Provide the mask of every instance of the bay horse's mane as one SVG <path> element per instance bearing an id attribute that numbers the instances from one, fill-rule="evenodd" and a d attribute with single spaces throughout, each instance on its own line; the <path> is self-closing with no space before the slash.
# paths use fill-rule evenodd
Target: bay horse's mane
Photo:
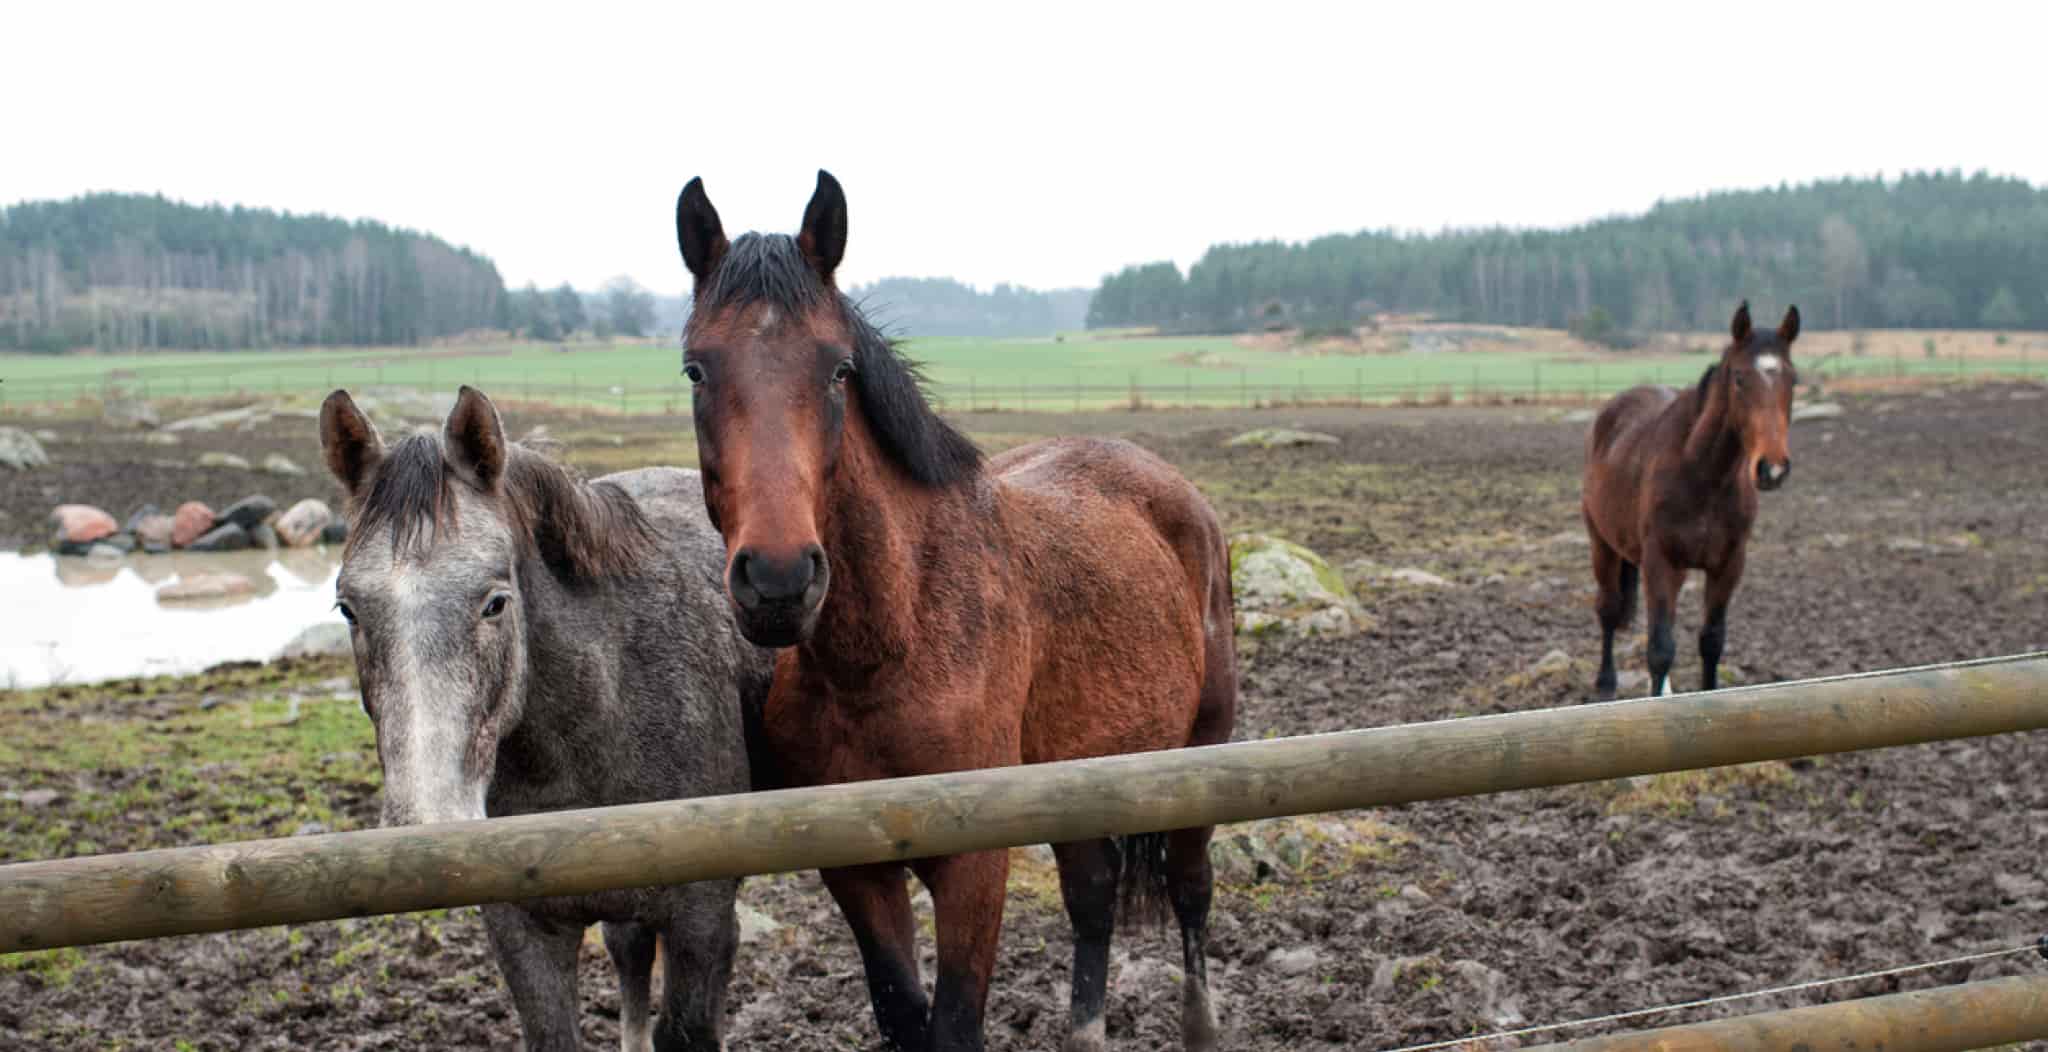
<path id="1" fill-rule="evenodd" d="M 925 379 L 918 363 L 903 355 L 895 343 L 868 321 L 857 304 L 819 278 L 792 236 L 749 232 L 733 241 L 712 273 L 698 283 L 690 324 L 728 309 L 764 303 L 789 318 L 820 310 L 833 312 L 852 337 L 855 374 L 851 382 L 866 421 L 888 457 L 921 485 L 940 487 L 953 485 L 979 474 L 982 462 L 981 450 L 932 409 L 924 392 Z"/>
<path id="2" fill-rule="evenodd" d="M 522 553 L 540 556 L 555 573 L 573 581 L 625 575 L 635 570 L 656 547 L 656 534 L 637 503 L 622 489 L 609 483 L 585 483 L 547 456 L 511 442 L 498 494 Z M 395 552 L 424 553 L 443 529 L 454 530 L 458 524 L 452 487 L 465 484 L 445 463 L 440 435 L 421 431 L 399 441 L 378 464 L 371 486 L 354 504 L 349 546 L 389 525 Z"/>

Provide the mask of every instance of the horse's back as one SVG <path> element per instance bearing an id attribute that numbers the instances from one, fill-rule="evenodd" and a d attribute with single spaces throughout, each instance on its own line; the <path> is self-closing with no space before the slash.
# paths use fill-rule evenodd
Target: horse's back
<path id="1" fill-rule="evenodd" d="M 1222 704 L 1223 733 L 1227 736 L 1235 673 L 1227 547 L 1217 515 L 1199 491 L 1171 465 L 1135 444 L 1119 440 L 1060 438 L 1018 447 L 990 460 L 1017 565 L 1038 605 L 1039 675 L 1026 728 L 1026 762 L 1186 745 L 1199 706 Z M 1075 734 L 1077 713 L 1086 711 L 1094 725 L 1092 734 Z M 1228 676 L 1228 691 L 1211 683 Z"/>
<path id="2" fill-rule="evenodd" d="M 1604 406 L 1595 418 L 1588 440 L 1588 461 L 1609 455 L 1627 437 L 1642 433 L 1655 418 L 1679 396 L 1679 392 L 1671 387 L 1659 385 L 1642 385 L 1620 392 Z"/>

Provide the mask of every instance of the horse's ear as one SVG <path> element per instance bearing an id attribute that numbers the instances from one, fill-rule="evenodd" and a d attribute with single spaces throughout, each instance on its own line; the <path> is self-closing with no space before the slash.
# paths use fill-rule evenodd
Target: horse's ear
<path id="1" fill-rule="evenodd" d="M 1752 335 L 1752 322 L 1748 302 L 1743 300 L 1737 310 L 1730 325 L 1734 343 L 1738 346 L 1746 344 Z"/>
<path id="2" fill-rule="evenodd" d="M 723 258 L 729 244 L 722 230 L 722 224 L 704 189 L 701 178 L 692 178 L 678 197 L 676 217 L 678 245 L 687 268 L 698 282 L 703 282 Z"/>
<path id="3" fill-rule="evenodd" d="M 492 492 L 504 473 L 508 452 L 501 422 L 495 407 L 488 398 L 474 388 L 464 385 L 460 390 L 456 405 L 445 423 L 444 456 L 448 464 L 459 476 L 482 492 Z"/>
<path id="4" fill-rule="evenodd" d="M 325 399 L 320 410 L 320 434 L 324 459 L 330 471 L 352 497 L 360 491 L 383 456 L 383 444 L 375 428 L 344 390 L 336 390 Z"/>
<path id="5" fill-rule="evenodd" d="M 1782 321 L 1778 331 L 1778 339 L 1788 350 L 1799 334 L 1801 322 L 1800 314 L 1796 305 L 1791 305 Z"/>
<path id="6" fill-rule="evenodd" d="M 848 228 L 846 201 L 841 186 L 829 172 L 820 169 L 815 193 L 807 206 L 797 241 L 800 249 L 808 262 L 828 286 L 832 284 L 833 275 L 843 256 Z"/>

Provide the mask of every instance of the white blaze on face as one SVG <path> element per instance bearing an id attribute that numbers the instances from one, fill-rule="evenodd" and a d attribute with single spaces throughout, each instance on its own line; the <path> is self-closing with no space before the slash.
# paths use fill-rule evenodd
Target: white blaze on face
<path id="1" fill-rule="evenodd" d="M 395 696 L 384 703 L 386 718 L 404 724 L 388 728 L 397 736 L 387 754 L 385 793 L 394 801 L 405 803 L 415 823 L 430 823 L 484 818 L 487 783 L 480 773 L 467 771 L 467 760 L 476 730 L 477 708 L 469 695 L 471 688 L 427 657 L 428 641 L 424 630 L 396 642 L 388 684 Z M 425 608 L 433 601 L 414 567 L 400 567 L 393 573 L 393 596 L 399 625 L 429 625 Z"/>
<path id="2" fill-rule="evenodd" d="M 1768 383 L 1775 384 L 1778 380 L 1784 365 L 1782 358 L 1775 354 L 1767 353 L 1758 356 L 1755 361 L 1755 367 L 1764 377 Z"/>

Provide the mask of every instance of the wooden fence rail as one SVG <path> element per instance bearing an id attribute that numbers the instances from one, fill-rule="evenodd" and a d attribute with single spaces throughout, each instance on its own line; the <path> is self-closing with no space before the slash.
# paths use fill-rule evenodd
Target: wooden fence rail
<path id="1" fill-rule="evenodd" d="M 1982 981 L 1542 1046 L 1525 1052 L 1819 1052 L 1961 1052 L 2048 1037 L 2048 976 L 2035 975 Z"/>
<path id="2" fill-rule="evenodd" d="M 1729 690 L 1023 767 L 460 822 L 0 865 L 0 951 L 43 949 L 884 861 L 1290 815 L 1389 805 L 1639 775 L 2048 728 L 2048 653 Z"/>

